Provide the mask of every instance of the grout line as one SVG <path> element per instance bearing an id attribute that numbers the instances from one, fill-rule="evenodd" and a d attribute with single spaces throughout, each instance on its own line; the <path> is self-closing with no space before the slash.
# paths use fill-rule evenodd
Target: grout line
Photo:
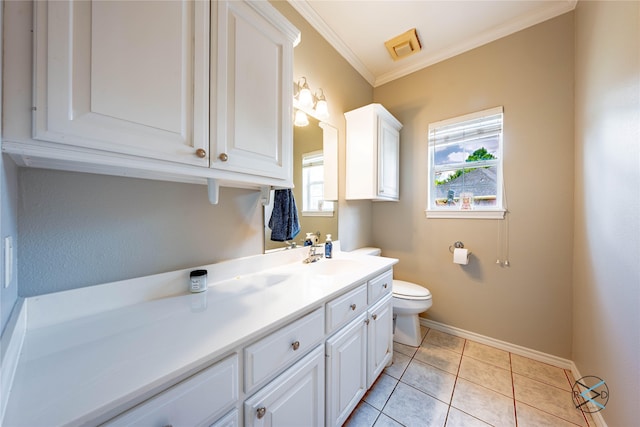
<path id="1" fill-rule="evenodd" d="M 512 358 L 512 353 L 510 352 L 508 353 L 509 357 L 509 363 L 512 389 L 513 401 L 513 409 L 515 422 L 515 426 L 517 427 L 518 425 L 517 409 L 516 400 L 515 384 L 514 377 Z"/>

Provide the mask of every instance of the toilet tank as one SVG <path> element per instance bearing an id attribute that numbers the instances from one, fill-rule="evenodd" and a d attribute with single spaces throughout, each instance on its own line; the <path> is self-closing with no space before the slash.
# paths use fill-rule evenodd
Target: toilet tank
<path id="1" fill-rule="evenodd" d="M 380 256 L 381 254 L 381 250 L 380 248 L 368 247 L 364 247 L 351 251 L 350 253 L 366 255 Z"/>

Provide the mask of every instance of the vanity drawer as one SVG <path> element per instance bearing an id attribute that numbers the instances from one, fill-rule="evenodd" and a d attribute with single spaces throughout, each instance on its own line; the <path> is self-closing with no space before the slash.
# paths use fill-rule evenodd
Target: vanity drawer
<path id="1" fill-rule="evenodd" d="M 290 364 L 318 344 L 324 337 L 324 310 L 320 308 L 297 320 L 251 345 L 245 348 L 244 352 L 245 364 L 245 392 L 249 393 L 254 388 L 281 369 Z"/>
<path id="2" fill-rule="evenodd" d="M 214 420 L 232 407 L 238 399 L 238 354 L 233 355 L 194 375 L 126 412 L 114 419 L 104 424 L 104 426 L 151 426 L 169 425 L 178 426 L 199 425 Z"/>
<path id="3" fill-rule="evenodd" d="M 326 308 L 326 323 L 327 333 L 331 333 L 337 327 L 353 319 L 367 307 L 367 285 L 363 284 L 357 288 L 327 303 Z"/>
<path id="4" fill-rule="evenodd" d="M 368 285 L 368 303 L 372 304 L 378 300 L 383 296 L 392 291 L 393 275 L 393 269 L 386 272 L 373 279 L 369 280 Z"/>

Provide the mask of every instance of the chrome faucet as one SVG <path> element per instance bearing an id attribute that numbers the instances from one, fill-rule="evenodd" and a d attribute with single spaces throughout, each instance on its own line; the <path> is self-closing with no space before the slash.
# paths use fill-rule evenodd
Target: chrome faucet
<path id="1" fill-rule="evenodd" d="M 309 253 L 307 258 L 302 261 L 305 263 L 312 263 L 317 261 L 323 257 L 322 250 L 320 253 L 316 253 L 316 248 L 321 248 L 325 245 L 319 244 L 311 244 L 313 245 L 309 245 Z"/>

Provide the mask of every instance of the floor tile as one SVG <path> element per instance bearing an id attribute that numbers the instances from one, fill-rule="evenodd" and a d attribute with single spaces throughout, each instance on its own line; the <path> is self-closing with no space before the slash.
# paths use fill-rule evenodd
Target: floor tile
<path id="1" fill-rule="evenodd" d="M 403 427 L 403 425 L 397 422 L 386 415 L 384 414 L 380 414 L 380 415 L 374 426 L 375 427 Z"/>
<path id="2" fill-rule="evenodd" d="M 431 328 L 425 327 L 427 326 L 420 325 L 421 338 L 424 339 L 430 329 Z"/>
<path id="3" fill-rule="evenodd" d="M 394 391 L 382 412 L 406 427 L 443 427 L 445 422 L 448 409 L 448 405 L 410 386 L 400 382 Z"/>
<path id="4" fill-rule="evenodd" d="M 386 374 L 382 373 L 365 395 L 363 400 L 378 410 L 382 410 L 388 399 L 398 383 L 399 380 Z"/>
<path id="5" fill-rule="evenodd" d="M 343 427 L 372 427 L 380 414 L 380 411 L 379 411 L 363 401 L 361 401 L 343 425 Z"/>
<path id="6" fill-rule="evenodd" d="M 392 365 L 385 368 L 383 372 L 399 380 L 411 360 L 411 357 L 405 355 L 396 351 L 395 350 L 393 354 Z"/>
<path id="7" fill-rule="evenodd" d="M 418 348 L 419 347 L 415 347 L 395 342 L 393 344 L 393 350 L 413 358 Z"/>
<path id="8" fill-rule="evenodd" d="M 513 390 L 511 372 L 509 371 L 467 356 L 463 356 L 458 376 L 474 383 L 498 392 L 508 397 L 513 398 Z"/>
<path id="9" fill-rule="evenodd" d="M 563 419 L 582 426 L 586 424 L 581 411 L 575 407 L 572 396 L 571 391 L 564 390 L 529 378 L 518 374 L 514 373 L 513 377 L 514 383 L 515 397 L 516 401 L 521 402 Z"/>
<path id="10" fill-rule="evenodd" d="M 569 381 L 563 369 L 541 362 L 517 355 L 512 354 L 512 368 L 513 372 L 566 390 L 571 390 L 572 385 Z"/>
<path id="11" fill-rule="evenodd" d="M 489 427 L 490 425 L 478 419 L 455 408 L 451 407 L 448 414 L 446 423 L 446 427 Z"/>
<path id="12" fill-rule="evenodd" d="M 514 401 L 510 398 L 481 386 L 470 382 L 462 378 L 458 378 L 454 391 L 452 402 L 452 406 L 477 418 L 492 425 L 504 427 L 515 426 Z"/>
<path id="13" fill-rule="evenodd" d="M 511 365 L 509 352 L 495 348 L 490 346 L 467 340 L 465 344 L 463 355 L 471 357 L 504 369 L 511 369 Z"/>
<path id="14" fill-rule="evenodd" d="M 426 364 L 416 360 L 412 360 L 401 379 L 403 383 L 410 385 L 448 404 L 450 403 L 456 378 L 455 375 L 450 374 L 431 365 Z"/>
<path id="15" fill-rule="evenodd" d="M 576 424 L 567 421 L 520 402 L 516 402 L 516 412 L 518 424 L 519 427 L 576 427 Z"/>
<path id="16" fill-rule="evenodd" d="M 457 374 L 461 358 L 461 354 L 451 351 L 439 346 L 423 342 L 413 358 L 423 362 L 429 364 L 452 374 Z"/>
<path id="17" fill-rule="evenodd" d="M 464 345 L 465 339 L 439 331 L 432 329 L 430 329 L 427 334 L 423 343 L 427 343 L 436 345 L 458 353 L 462 353 Z"/>

